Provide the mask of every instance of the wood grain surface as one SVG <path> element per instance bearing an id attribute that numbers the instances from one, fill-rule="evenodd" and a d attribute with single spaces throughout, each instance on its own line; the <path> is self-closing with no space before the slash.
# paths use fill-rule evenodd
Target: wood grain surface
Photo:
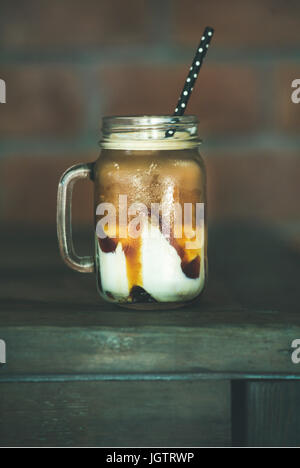
<path id="1" fill-rule="evenodd" d="M 147 312 L 124 309 L 105 303 L 97 296 L 94 275 L 81 275 L 67 269 L 60 260 L 54 231 L 13 231 L 0 233 L 0 337 L 7 343 L 7 363 L 0 367 L 0 446 L 108 446 L 177 445 L 181 446 L 256 445 L 292 445 L 298 443 L 299 425 L 299 391 L 300 366 L 291 362 L 292 341 L 300 337 L 299 251 L 266 226 L 227 223 L 211 228 L 209 236 L 209 281 L 207 289 L 199 302 L 181 310 Z M 77 233 L 75 240 L 79 253 L 88 254 L 92 244 L 92 236 Z M 231 379 L 247 379 L 230 383 Z"/>
<path id="2" fill-rule="evenodd" d="M 1 383 L 0 388 L 0 412 L 1 416 L 0 433 L 0 446 L 113 446 L 130 446 L 134 447 L 145 446 L 159 447 L 178 446 L 230 446 L 230 390 L 228 382 L 212 382 L 121 382 L 58 383 L 12 384 Z"/>
<path id="3" fill-rule="evenodd" d="M 97 295 L 94 275 L 81 275 L 66 268 L 59 258 L 54 233 L 23 233 L 22 244 L 18 242 L 16 233 L 3 234 L 0 274 L 0 338 L 7 341 L 7 365 L 1 369 L 0 377 L 6 374 L 37 373 L 200 372 L 282 373 L 300 375 L 300 367 L 291 362 L 291 342 L 300 336 L 300 290 L 298 283 L 300 270 L 299 253 L 286 244 L 271 231 L 256 227 L 240 225 L 234 227 L 223 225 L 212 230 L 210 234 L 210 274 L 208 288 L 199 302 L 187 308 L 168 311 L 129 311 L 104 302 Z M 79 235 L 77 244 L 83 252 L 91 242 L 90 236 L 86 236 L 85 243 Z"/>
<path id="4" fill-rule="evenodd" d="M 231 420 L 232 428 L 232 443 L 237 446 L 260 447 L 300 447 L 300 382 L 283 380 L 279 381 L 249 381 L 245 380 L 232 382 L 232 416 Z"/>

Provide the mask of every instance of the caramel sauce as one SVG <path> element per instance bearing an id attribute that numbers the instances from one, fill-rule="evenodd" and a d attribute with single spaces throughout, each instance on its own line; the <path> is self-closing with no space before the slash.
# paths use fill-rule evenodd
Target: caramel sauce
<path id="1" fill-rule="evenodd" d="M 98 241 L 101 249 L 104 253 L 110 253 L 115 251 L 117 247 L 118 242 L 116 238 L 112 238 L 107 236 L 107 237 L 103 239 L 98 237 Z"/>
<path id="2" fill-rule="evenodd" d="M 186 263 L 182 262 L 181 265 L 182 270 L 185 275 L 189 278 L 190 278 L 194 279 L 199 277 L 200 273 L 200 257 L 198 254 L 195 258 L 188 263 Z"/>
<path id="3" fill-rule="evenodd" d="M 181 268 L 184 274 L 189 278 L 194 279 L 200 277 L 201 249 L 187 249 L 184 244 L 191 239 L 184 238 L 175 238 L 171 234 L 169 241 L 170 243 L 175 249 L 181 259 Z"/>
<path id="4" fill-rule="evenodd" d="M 107 236 L 105 239 L 98 238 L 99 245 L 101 249 L 104 253 L 111 253 L 115 251 L 119 242 L 121 243 L 123 251 L 125 255 L 127 276 L 129 291 L 135 286 L 143 287 L 142 273 L 141 250 L 141 237 L 134 238 L 130 238 L 128 234 L 126 238 L 119 238 L 118 228 L 116 237 L 110 237 L 107 229 L 104 230 Z"/>
<path id="5" fill-rule="evenodd" d="M 111 253 L 115 251 L 119 242 L 120 242 L 125 256 L 128 285 L 129 291 L 131 292 L 138 287 L 142 288 L 143 284 L 142 271 L 141 252 L 142 240 L 141 236 L 132 239 L 128 234 L 126 238 L 119 238 L 118 231 L 116 238 L 109 237 L 107 230 L 106 231 L 107 237 L 103 239 L 98 238 L 100 248 L 105 253 Z M 167 239 L 181 259 L 181 268 L 186 277 L 193 279 L 198 278 L 200 275 L 201 249 L 187 249 L 185 245 L 187 241 L 191 241 L 187 237 L 175 238 L 172 230 L 171 229 L 170 238 Z"/>
<path id="6" fill-rule="evenodd" d="M 181 268 L 186 277 L 193 279 L 200 277 L 201 250 L 200 246 L 197 247 L 199 248 L 189 249 L 186 247 L 186 243 L 194 240 L 195 236 L 195 231 L 193 231 L 193 226 L 189 226 L 188 233 L 191 237 L 187 237 L 182 231 L 182 237 L 175 237 L 174 232 L 176 223 L 173 216 L 172 218 L 173 224 L 173 228 L 170 229 L 170 237 L 165 237 L 168 241 L 175 249 L 178 255 L 181 259 Z M 162 233 L 162 218 L 159 214 L 159 226 Z M 193 224 L 197 224 L 194 218 L 193 220 Z"/>
<path id="7" fill-rule="evenodd" d="M 126 194 L 128 206 L 135 202 L 142 202 L 148 209 L 149 214 L 151 203 L 163 203 L 167 212 L 171 214 L 175 203 L 179 203 L 183 207 L 184 203 L 204 202 L 205 186 L 204 165 L 198 160 L 198 154 L 186 150 L 164 151 L 163 155 L 158 151 L 139 151 L 103 150 L 95 171 L 96 188 L 95 196 L 96 204 L 105 201 L 111 203 L 117 208 L 119 203 L 119 194 Z M 135 286 L 143 287 L 141 255 L 141 238 L 133 239 L 128 236 L 120 238 L 115 237 L 98 241 L 102 252 L 114 252 L 120 242 L 125 255 L 129 292 Z M 205 253 L 205 245 L 197 245 L 192 249 L 187 248 L 186 243 L 192 239 L 186 237 L 186 232 L 178 239 L 171 231 L 170 236 L 165 237 L 170 244 L 175 249 L 181 260 L 181 270 L 187 278 L 199 278 L 201 269 L 201 261 L 204 261 Z M 161 219 L 159 214 L 157 223 L 162 233 Z M 195 213 L 193 213 L 191 223 L 195 225 Z"/>
<path id="8" fill-rule="evenodd" d="M 135 286 L 143 286 L 142 272 L 141 251 L 141 237 L 135 239 L 129 238 L 120 240 L 125 255 L 126 261 L 127 276 L 128 282 L 129 292 Z"/>
<path id="9" fill-rule="evenodd" d="M 157 302 L 146 290 L 139 286 L 133 286 L 130 292 L 130 296 L 132 300 L 133 303 L 150 303 Z"/>

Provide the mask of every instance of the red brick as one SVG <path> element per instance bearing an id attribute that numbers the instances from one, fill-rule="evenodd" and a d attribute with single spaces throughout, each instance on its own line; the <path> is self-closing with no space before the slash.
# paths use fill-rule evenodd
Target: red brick
<path id="1" fill-rule="evenodd" d="M 104 44 L 123 44 L 139 42 L 145 42 L 149 37 L 147 26 L 150 22 L 147 2 L 136 0 L 111 0 L 107 1 L 93 0 L 54 0 L 50 1 L 28 0 L 24 2 L 12 2 L 8 0 L 1 0 L 1 17 L 0 21 L 1 31 L 1 44 L 3 48 L 29 50 L 56 48 L 62 46 L 66 48 L 74 48 L 90 46 L 98 46 Z"/>
<path id="2" fill-rule="evenodd" d="M 96 153 L 87 155 L 76 155 L 69 157 L 63 157 L 42 155 L 35 157 L 12 157 L 2 160 L 0 164 L 0 183 L 2 195 L 1 206 L 1 215 L 4 225 L 17 223 L 20 227 L 31 226 L 43 227 L 49 225 L 55 226 L 56 220 L 56 206 L 57 188 L 60 176 L 69 167 L 77 163 L 96 160 L 98 156 Z M 78 225 L 85 224 L 93 226 L 93 184 L 85 181 L 79 181 L 74 190 L 73 205 L 74 222 Z"/>
<path id="3" fill-rule="evenodd" d="M 50 65 L 44 66 L 23 66 L 19 65 L 1 69 L 1 78 L 5 80 L 7 91 L 7 103 L 0 106 L 0 136 L 5 137 L 44 136 L 54 135 L 59 136 L 68 136 L 76 134 L 83 127 L 84 107 L 81 87 L 79 79 L 74 71 L 64 66 L 54 66 Z"/>
<path id="4" fill-rule="evenodd" d="M 300 155 L 295 153 L 280 152 L 272 153 L 249 154 L 242 152 L 238 154 L 207 155 L 205 159 L 208 178 L 208 206 L 210 219 L 253 218 L 283 223 L 285 221 L 299 221 L 300 177 Z"/>
<path id="5" fill-rule="evenodd" d="M 225 1 L 215 0 L 204 1 L 194 0 L 175 0 L 170 11 L 172 17 L 174 40 L 184 44 L 194 45 L 198 43 L 202 31 L 207 24 L 215 28 L 214 47 L 221 46 L 231 46 L 237 49 L 246 46 L 268 46 L 272 48 L 288 45 L 292 47 L 300 43 L 299 31 L 300 27 L 300 3 L 296 0 L 229 0 Z"/>
<path id="6" fill-rule="evenodd" d="M 259 82 L 254 69 L 241 66 L 210 65 L 202 70 L 187 109 L 187 114 L 196 114 L 200 119 L 200 129 L 202 135 L 211 135 L 242 132 L 254 130 L 262 126 L 261 115 L 259 107 Z M 180 65 L 144 67 L 122 66 L 124 67 L 114 66 L 100 71 L 100 85 L 105 91 L 104 113 L 116 115 L 147 114 L 169 114 L 173 112 L 186 77 L 187 69 L 187 64 Z"/>
<path id="7" fill-rule="evenodd" d="M 274 94 L 275 104 L 275 117 L 276 125 L 278 130 L 283 130 L 288 133 L 294 133 L 299 135 L 300 123 L 300 104 L 294 104 L 291 99 L 292 92 L 296 90 L 290 86 L 295 79 L 300 79 L 300 65 L 289 65 L 283 66 L 276 71 L 275 76 L 275 80 L 276 86 Z"/>

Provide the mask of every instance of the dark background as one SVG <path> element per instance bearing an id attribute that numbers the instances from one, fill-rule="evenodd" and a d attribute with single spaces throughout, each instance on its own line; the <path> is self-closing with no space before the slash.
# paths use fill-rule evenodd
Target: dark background
<path id="1" fill-rule="evenodd" d="M 291 81 L 300 77 L 300 2 L 295 0 L 230 0 L 226 1 L 174 0 L 94 0 L 12 1 L 0 0 L 0 77 L 7 83 L 7 103 L 0 106 L 0 217 L 6 227 L 13 224 L 23 227 L 55 227 L 56 192 L 59 176 L 67 167 L 81 161 L 91 161 L 97 159 L 100 122 L 101 116 L 109 114 L 168 114 L 173 110 L 195 50 L 205 25 L 215 27 L 215 35 L 187 111 L 197 115 L 200 120 L 199 132 L 203 139 L 202 151 L 207 165 L 209 185 L 209 220 L 244 219 L 269 223 L 297 243 L 299 223 L 300 170 L 299 143 L 300 106 L 291 102 Z M 75 195 L 75 224 L 84 226 L 92 223 L 91 185 L 79 183 Z"/>
<path id="2" fill-rule="evenodd" d="M 0 0 L 0 76 L 7 84 L 7 104 L 0 104 L 0 336 L 7 344 L 7 363 L 0 370 L 0 446 L 9 446 L 257 446 L 300 446 L 300 396 L 299 368 L 290 360 L 291 342 L 300 336 L 299 306 L 300 300 L 299 278 L 300 230 L 299 209 L 300 189 L 300 105 L 291 103 L 292 81 L 300 77 L 300 1 L 292 0 Z M 96 160 L 99 153 L 100 119 L 106 114 L 172 114 L 202 32 L 207 25 L 216 28 L 214 37 L 187 110 L 200 118 L 199 130 L 208 176 L 209 232 L 209 285 L 199 304 L 178 311 L 152 312 L 128 311 L 99 301 L 93 275 L 81 275 L 66 268 L 59 256 L 55 230 L 57 185 L 62 172 L 74 163 Z M 93 235 L 92 183 L 78 182 L 74 196 L 74 225 L 85 234 L 76 238 L 75 247 L 86 254 Z M 117 381 L 106 380 L 108 372 Z M 164 373 L 173 374 L 165 382 Z"/>

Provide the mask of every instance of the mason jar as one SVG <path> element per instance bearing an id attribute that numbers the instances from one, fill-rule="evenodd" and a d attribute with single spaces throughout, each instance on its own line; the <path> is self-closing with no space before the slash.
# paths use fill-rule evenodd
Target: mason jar
<path id="1" fill-rule="evenodd" d="M 142 309 L 164 309 L 184 306 L 196 300 L 202 293 L 207 277 L 206 179 L 204 162 L 199 153 L 198 121 L 195 116 L 125 116 L 121 117 L 105 117 L 103 121 L 99 160 L 92 164 L 79 164 L 67 170 L 61 178 L 58 191 L 57 223 L 59 244 L 62 257 L 71 268 L 83 272 L 95 272 L 99 294 L 104 300 L 126 307 Z M 93 257 L 79 257 L 74 250 L 71 233 L 71 200 L 73 183 L 80 178 L 90 178 L 94 183 L 95 229 L 95 252 Z"/>

